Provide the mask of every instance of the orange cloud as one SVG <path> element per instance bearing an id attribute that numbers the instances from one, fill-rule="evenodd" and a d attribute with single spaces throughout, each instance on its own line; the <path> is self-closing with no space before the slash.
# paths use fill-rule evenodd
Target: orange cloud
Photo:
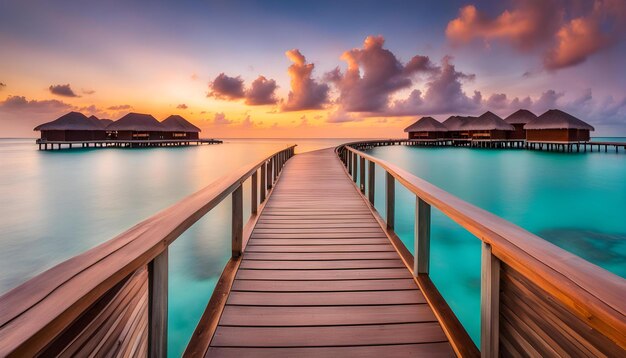
<path id="1" fill-rule="evenodd" d="M 466 6 L 461 9 L 457 18 L 449 22 L 446 31 L 447 37 L 453 42 L 459 44 L 467 43 L 476 38 L 487 40 L 500 39 L 509 41 L 520 50 L 527 50 L 539 47 L 545 49 L 544 66 L 549 69 L 557 69 L 575 65 L 583 62 L 590 56 L 616 43 L 626 31 L 626 3 L 622 0 L 597 0 L 593 2 L 593 7 L 581 16 L 566 21 L 564 14 L 575 13 L 579 7 L 556 0 L 518 0 L 514 9 L 505 11 L 495 18 L 489 18 L 486 14 L 482 13 L 473 5 Z M 565 4 L 572 5 L 567 8 Z"/>
<path id="2" fill-rule="evenodd" d="M 515 10 L 506 10 L 493 19 L 481 12 L 473 5 L 466 6 L 461 9 L 457 18 L 449 22 L 446 29 L 446 36 L 455 43 L 466 43 L 476 38 L 489 39 L 505 39 L 510 41 L 517 47 L 523 50 L 527 50 L 533 48 L 549 39 L 561 22 L 562 12 L 558 7 L 555 0 L 527 0 L 523 1 L 519 0 Z"/>
<path id="3" fill-rule="evenodd" d="M 291 79 L 291 90 L 288 95 L 287 101 L 282 106 L 282 111 L 294 111 L 314 109 L 321 109 L 328 101 L 328 94 L 329 88 L 327 84 L 317 82 L 312 76 L 315 65 L 311 63 L 307 63 L 305 57 L 296 49 L 286 51 L 285 55 L 294 63 L 288 69 L 288 73 Z"/>

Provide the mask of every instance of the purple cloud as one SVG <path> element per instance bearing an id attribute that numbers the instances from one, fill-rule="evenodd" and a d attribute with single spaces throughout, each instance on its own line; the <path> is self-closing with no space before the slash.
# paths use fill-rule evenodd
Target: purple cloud
<path id="1" fill-rule="evenodd" d="M 209 85 L 211 92 L 206 96 L 213 97 L 217 99 L 234 100 L 241 99 L 245 97 L 243 80 L 240 76 L 234 77 L 230 77 L 224 74 L 225 73 L 220 73 Z"/>
<path id="2" fill-rule="evenodd" d="M 74 108 L 70 105 L 58 100 L 28 100 L 23 96 L 9 96 L 6 100 L 0 103 L 0 110 L 6 111 L 17 112 L 51 113 L 55 113 Z"/>
<path id="3" fill-rule="evenodd" d="M 245 103 L 249 105 L 263 105 L 276 104 L 278 101 L 275 95 L 275 91 L 278 86 L 276 85 L 276 81 L 272 79 L 268 79 L 263 76 L 259 76 L 256 80 L 253 81 L 250 87 L 245 94 Z"/>
<path id="4" fill-rule="evenodd" d="M 286 55 L 293 63 L 288 69 L 288 73 L 291 79 L 291 90 L 285 103 L 283 102 L 282 111 L 294 111 L 314 109 L 321 109 L 328 101 L 329 86 L 323 83 L 319 83 L 311 77 L 314 69 L 314 64 L 306 62 L 306 58 L 296 49 L 286 51 Z"/>
<path id="5" fill-rule="evenodd" d="M 181 104 L 177 105 L 176 109 L 180 109 L 184 110 L 188 109 L 188 106 L 187 105 L 183 103 L 184 104 Z"/>
<path id="6" fill-rule="evenodd" d="M 71 89 L 70 84 L 66 84 L 62 85 L 50 85 L 49 90 L 52 94 L 65 97 L 80 97 Z"/>
<path id="7" fill-rule="evenodd" d="M 124 105 L 119 105 L 111 106 L 107 108 L 108 110 L 117 111 L 121 111 L 130 110 L 133 108 L 132 106 L 127 104 L 122 104 Z"/>

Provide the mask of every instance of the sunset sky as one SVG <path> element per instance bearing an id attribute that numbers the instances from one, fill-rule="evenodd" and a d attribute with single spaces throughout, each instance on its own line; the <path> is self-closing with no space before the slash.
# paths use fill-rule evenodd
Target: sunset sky
<path id="1" fill-rule="evenodd" d="M 180 114 L 202 128 L 204 137 L 400 137 L 403 128 L 422 115 L 431 115 L 442 121 L 450 114 L 477 115 L 489 109 L 503 117 L 522 107 L 540 114 L 550 108 L 560 108 L 596 126 L 595 136 L 626 136 L 626 0 L 406 1 L 197 1 L 0 1 L 0 137 L 34 137 L 33 127 L 74 109 L 103 118 L 117 119 L 130 111 L 151 114 L 160 120 L 173 113 Z"/>

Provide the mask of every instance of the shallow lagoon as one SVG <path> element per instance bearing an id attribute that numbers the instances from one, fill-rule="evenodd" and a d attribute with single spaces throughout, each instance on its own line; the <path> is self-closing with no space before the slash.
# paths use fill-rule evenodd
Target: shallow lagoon
<path id="1" fill-rule="evenodd" d="M 529 231 L 622 277 L 626 277 L 626 153 L 566 153 L 517 150 L 500 150 L 461 148 L 432 148 L 392 146 L 370 149 L 368 153 L 397 165 L 451 193 L 475 205 L 513 222 Z M 478 342 L 479 331 L 480 255 L 480 241 L 433 207 L 431 234 L 431 277 L 474 340 Z M 413 252 L 413 223 L 415 200 L 413 195 L 401 185 L 396 185 L 396 231 L 407 247 Z M 377 167 L 375 208 L 384 216 L 384 172 Z"/>
<path id="2" fill-rule="evenodd" d="M 81 149 L 47 152 L 38 152 L 32 139 L 0 139 L 0 294 L 56 264 L 103 242 L 242 165 L 255 161 L 284 144 L 297 142 L 299 152 L 337 145 L 351 140 L 336 139 L 312 140 L 228 140 L 222 145 L 176 148 L 122 149 Z M 578 154 L 445 148 L 382 147 L 371 151 L 374 155 L 397 164 L 440 187 L 476 205 L 493 212 L 621 276 L 626 277 L 626 221 L 623 214 L 626 206 L 626 154 L 584 153 Z M 230 254 L 230 201 L 227 200 L 195 225 L 172 245 L 170 251 L 170 285 L 169 356 L 180 356 L 204 309 L 222 269 Z M 474 338 L 478 329 L 480 242 L 434 209 L 431 271 L 433 279 Z M 406 243 L 412 242 L 413 196 L 397 185 L 397 230 Z M 383 172 L 377 171 L 377 208 L 384 215 Z M 245 183 L 244 196 L 249 198 L 249 183 Z M 249 213 L 249 200 L 244 199 L 245 213 Z"/>

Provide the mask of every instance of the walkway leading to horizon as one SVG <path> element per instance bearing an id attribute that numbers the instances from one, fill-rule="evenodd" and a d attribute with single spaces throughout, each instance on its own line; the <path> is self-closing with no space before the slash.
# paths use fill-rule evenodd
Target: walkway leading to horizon
<path id="1" fill-rule="evenodd" d="M 297 155 L 288 161 L 251 235 L 209 349 L 206 356 L 259 357 L 292 356 L 330 356 L 391 357 L 420 355 L 435 356 L 453 356 L 454 352 L 439 323 L 412 276 L 364 200 L 346 174 L 332 148 Z"/>

